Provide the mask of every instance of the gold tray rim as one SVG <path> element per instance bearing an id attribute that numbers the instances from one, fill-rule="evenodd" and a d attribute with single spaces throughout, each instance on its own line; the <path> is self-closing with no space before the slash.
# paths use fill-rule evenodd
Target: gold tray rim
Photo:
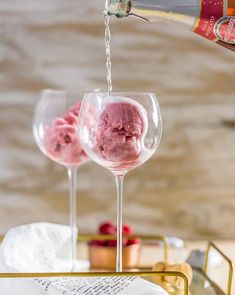
<path id="1" fill-rule="evenodd" d="M 232 287 L 234 270 L 234 266 L 232 260 L 226 255 L 223 252 L 213 241 L 209 241 L 207 247 L 205 254 L 205 260 L 203 269 L 194 269 L 200 272 L 210 283 L 213 288 L 220 291 L 222 295 L 232 295 Z M 184 282 L 184 295 L 189 295 L 189 283 L 188 279 L 184 273 L 176 271 L 165 271 L 161 272 L 151 271 L 140 271 L 116 272 L 66 272 L 44 273 L 0 273 L 0 279 L 13 278 L 38 278 L 61 277 L 86 277 L 109 276 L 136 276 L 140 277 L 154 276 L 158 276 L 162 277 L 167 276 L 176 276 L 182 278 Z M 213 249 L 221 255 L 227 263 L 229 267 L 229 271 L 227 281 L 227 288 L 226 293 L 218 286 L 216 282 L 211 279 L 208 274 L 209 258 L 209 252 Z M 159 235 L 123 235 L 127 238 L 132 239 L 139 237 L 141 240 L 148 241 L 162 241 L 164 249 L 164 259 L 167 260 L 168 259 L 169 251 L 170 246 L 166 237 Z M 95 239 L 105 239 L 107 240 L 116 239 L 116 236 L 110 235 L 84 234 L 80 234 L 77 238 L 78 242 L 88 242 Z M 0 242 L 3 240 L 4 236 L 0 236 Z"/>

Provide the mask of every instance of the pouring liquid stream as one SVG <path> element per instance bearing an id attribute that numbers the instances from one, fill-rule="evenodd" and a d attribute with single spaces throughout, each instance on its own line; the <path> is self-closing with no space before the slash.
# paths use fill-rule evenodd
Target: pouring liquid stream
<path id="1" fill-rule="evenodd" d="M 111 40 L 110 21 L 110 15 L 109 17 L 105 11 L 104 13 L 105 31 L 105 44 L 106 60 L 107 78 L 108 91 L 108 95 L 110 96 L 112 92 L 112 73 L 111 52 Z"/>

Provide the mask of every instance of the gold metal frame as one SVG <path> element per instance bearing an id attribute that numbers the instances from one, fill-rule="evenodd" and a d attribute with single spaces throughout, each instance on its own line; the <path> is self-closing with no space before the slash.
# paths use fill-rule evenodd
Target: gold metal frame
<path id="1" fill-rule="evenodd" d="M 209 252 L 210 254 L 211 249 L 213 249 L 221 255 L 228 264 L 229 266 L 229 271 L 227 283 L 227 295 L 232 295 L 232 286 L 233 280 L 234 266 L 232 260 L 221 251 L 214 243 L 215 242 L 210 241 L 208 244 L 207 250 L 206 251 L 204 268 L 203 269 L 204 273 L 208 276 L 209 257 Z"/>
<path id="2" fill-rule="evenodd" d="M 131 272 L 122 272 L 118 273 L 114 272 L 76 272 L 42 273 L 0 273 L 0 279 L 4 279 L 27 278 L 35 278 L 70 277 L 108 277 L 112 276 L 117 277 L 124 276 L 150 277 L 157 276 L 161 277 L 170 276 L 174 276 L 182 278 L 184 282 L 184 295 L 189 295 L 189 282 L 187 277 L 183 273 L 174 271 L 167 272 L 145 271 L 140 269 L 140 271 Z M 229 267 L 229 271 L 227 285 L 227 291 L 226 295 L 232 295 L 232 283 L 233 279 L 234 267 L 232 262 L 211 240 L 208 244 L 207 249 L 205 255 L 205 262 L 204 267 L 201 271 L 209 280 L 208 274 L 209 258 L 209 254 L 212 249 L 216 250 L 224 259 L 228 263 Z M 169 244 L 166 237 L 162 236 L 150 235 L 126 235 L 126 237 L 130 239 L 139 238 L 144 241 L 159 241 L 163 242 L 164 252 L 164 259 L 167 260 L 169 255 Z M 88 242 L 92 240 L 100 240 L 98 239 L 111 240 L 116 239 L 116 236 L 106 235 L 102 235 L 84 234 L 78 236 L 78 242 Z M 211 281 L 215 286 L 219 288 L 215 282 Z M 0 236 L 0 243 L 3 239 L 3 236 Z"/>
<path id="3" fill-rule="evenodd" d="M 126 277 L 130 276 L 141 277 L 161 276 L 159 277 L 170 276 L 176 276 L 182 278 L 184 281 L 184 295 L 189 295 L 189 283 L 187 278 L 183 273 L 179 272 L 122 272 L 118 273 L 114 272 L 92 272 L 88 273 L 82 272 L 83 273 L 79 272 L 70 273 L 66 272 L 64 272 L 59 273 L 0 273 L 0 278 L 4 279 L 10 278 L 14 279 L 19 278 L 37 278 L 68 277 L 108 277 L 112 276 L 117 277 Z"/>

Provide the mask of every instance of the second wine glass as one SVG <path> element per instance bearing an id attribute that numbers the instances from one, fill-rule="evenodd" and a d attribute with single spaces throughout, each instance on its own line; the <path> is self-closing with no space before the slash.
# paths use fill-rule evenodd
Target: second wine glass
<path id="1" fill-rule="evenodd" d="M 162 133 L 162 120 L 159 105 L 156 96 L 151 93 L 110 93 L 112 94 L 95 92 L 91 93 L 87 93 L 84 98 L 81 107 L 79 119 L 80 123 L 80 140 L 83 148 L 90 158 L 102 166 L 107 168 L 115 175 L 117 191 L 117 249 L 116 272 L 122 271 L 122 217 L 123 183 L 125 175 L 131 170 L 141 165 L 149 159 L 154 153 L 159 145 Z"/>
<path id="2" fill-rule="evenodd" d="M 36 107 L 33 125 L 33 130 L 36 141 L 41 151 L 52 160 L 66 167 L 68 172 L 70 196 L 70 224 L 71 228 L 70 251 L 70 270 L 74 271 L 76 268 L 76 253 L 77 231 L 76 193 L 77 168 L 89 160 L 88 156 L 86 154 L 82 149 L 78 135 L 79 122 L 78 117 L 81 104 L 81 96 L 74 94 L 68 94 L 63 91 L 47 89 L 42 91 L 41 94 L 40 99 Z"/>

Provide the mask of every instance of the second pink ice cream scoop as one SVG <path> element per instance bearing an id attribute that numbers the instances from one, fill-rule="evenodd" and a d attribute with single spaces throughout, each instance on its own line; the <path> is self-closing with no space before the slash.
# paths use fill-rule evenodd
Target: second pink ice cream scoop
<path id="1" fill-rule="evenodd" d="M 44 140 L 44 147 L 48 155 L 54 160 L 62 164 L 67 165 L 75 165 L 77 166 L 87 161 L 88 157 L 82 149 L 78 135 L 77 129 L 79 124 L 78 117 L 80 109 L 81 104 L 82 103 L 78 102 L 65 113 L 63 117 L 57 118 L 53 121 L 52 125 L 48 127 L 45 133 Z"/>

